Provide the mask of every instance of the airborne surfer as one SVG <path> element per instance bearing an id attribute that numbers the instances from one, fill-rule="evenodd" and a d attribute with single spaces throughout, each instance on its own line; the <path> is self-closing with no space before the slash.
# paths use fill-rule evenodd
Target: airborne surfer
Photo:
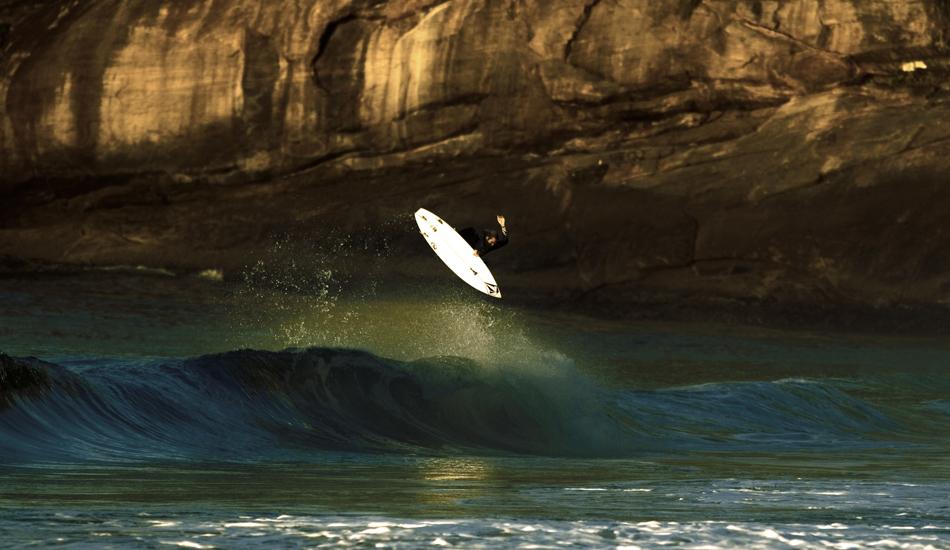
<path id="1" fill-rule="evenodd" d="M 486 230 L 481 233 L 470 227 L 458 232 L 450 225 L 433 213 L 421 207 L 414 216 L 420 232 L 437 255 L 458 277 L 477 290 L 496 298 L 501 298 L 501 292 L 488 268 L 479 256 L 483 255 L 508 243 L 504 216 L 497 216 L 502 231 L 501 238 L 496 231 Z"/>
<path id="2" fill-rule="evenodd" d="M 486 229 L 482 232 L 479 232 L 472 227 L 468 227 L 457 231 L 460 236 L 475 250 L 474 255 L 482 257 L 491 252 L 508 244 L 508 238 L 505 223 L 505 218 L 498 214 L 497 219 L 501 229 L 501 236 L 494 230 Z"/>

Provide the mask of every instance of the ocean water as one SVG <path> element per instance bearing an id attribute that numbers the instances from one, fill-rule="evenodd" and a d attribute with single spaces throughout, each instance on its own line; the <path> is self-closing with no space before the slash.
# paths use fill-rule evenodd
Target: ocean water
<path id="1" fill-rule="evenodd" d="M 182 277 L 160 270 L 116 269 L 57 275 L 6 276 L 0 285 L 0 548 L 318 548 L 322 547 L 603 548 L 950 548 L 950 345 L 938 338 L 837 335 L 693 325 L 625 324 L 520 308 L 476 293 L 449 277 L 435 281 L 347 282 L 328 270 L 305 277 L 224 281 L 217 273 Z"/>

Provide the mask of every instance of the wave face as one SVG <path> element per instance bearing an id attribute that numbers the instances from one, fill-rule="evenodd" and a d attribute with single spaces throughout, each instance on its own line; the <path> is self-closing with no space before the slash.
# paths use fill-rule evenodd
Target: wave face
<path id="1" fill-rule="evenodd" d="M 657 391 L 604 389 L 576 370 L 569 360 L 551 357 L 515 364 L 481 364 L 473 360 L 448 356 L 403 362 L 352 349 L 315 347 L 277 352 L 245 350 L 181 359 L 68 359 L 58 363 L 0 355 L 0 462 L 191 460 L 237 461 L 302 460 L 327 452 L 443 454 L 500 453 L 582 457 L 636 457 L 658 452 L 704 450 L 832 450 L 943 444 L 939 441 L 921 441 L 919 433 L 948 434 L 948 406 L 938 399 L 912 412 L 871 405 L 836 386 L 833 381 L 788 380 L 773 382 L 721 383 Z"/>
<path id="2" fill-rule="evenodd" d="M 389 360 L 367 352 L 344 349 L 314 348 L 276 352 L 243 350 L 182 360 L 102 361 L 68 367 L 32 359 L 5 358 L 1 433 L 6 444 L 1 452 L 5 459 L 38 457 L 113 458 L 121 459 L 189 457 L 207 459 L 252 460 L 287 457 L 308 450 L 375 452 L 443 452 L 483 450 L 560 455 L 586 455 L 606 453 L 584 422 L 619 427 L 597 404 L 590 388 L 566 365 L 556 380 L 546 373 L 484 368 L 470 360 L 446 357 L 407 362 Z M 573 375 L 575 384 L 560 385 Z"/>

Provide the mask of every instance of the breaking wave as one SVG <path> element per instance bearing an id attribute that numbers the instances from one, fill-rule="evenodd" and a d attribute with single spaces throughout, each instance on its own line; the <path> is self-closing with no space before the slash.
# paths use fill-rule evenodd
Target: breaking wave
<path id="1" fill-rule="evenodd" d="M 514 364 L 487 364 L 460 357 L 444 356 L 402 362 L 353 349 L 315 347 L 276 352 L 244 350 L 184 359 L 135 359 L 65 358 L 57 363 L 0 355 L 0 462 L 190 460 L 238 461 L 301 460 L 322 452 L 439 454 L 508 453 L 581 457 L 629 457 L 672 450 L 713 450 L 734 448 L 792 449 L 819 445 L 836 449 L 872 446 L 883 440 L 912 444 L 907 424 L 825 382 L 802 380 L 715 384 L 660 391 L 609 390 L 601 387 L 576 370 L 569 360 L 555 356 Z"/>

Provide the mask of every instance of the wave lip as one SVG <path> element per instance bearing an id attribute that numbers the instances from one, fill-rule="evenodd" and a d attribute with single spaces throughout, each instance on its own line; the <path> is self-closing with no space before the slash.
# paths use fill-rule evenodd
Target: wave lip
<path id="1" fill-rule="evenodd" d="M 26 363 L 16 361 L 0 351 L 0 411 L 13 407 L 17 401 L 17 397 L 25 397 L 38 398 L 52 386 L 52 381 L 46 370 Z"/>

